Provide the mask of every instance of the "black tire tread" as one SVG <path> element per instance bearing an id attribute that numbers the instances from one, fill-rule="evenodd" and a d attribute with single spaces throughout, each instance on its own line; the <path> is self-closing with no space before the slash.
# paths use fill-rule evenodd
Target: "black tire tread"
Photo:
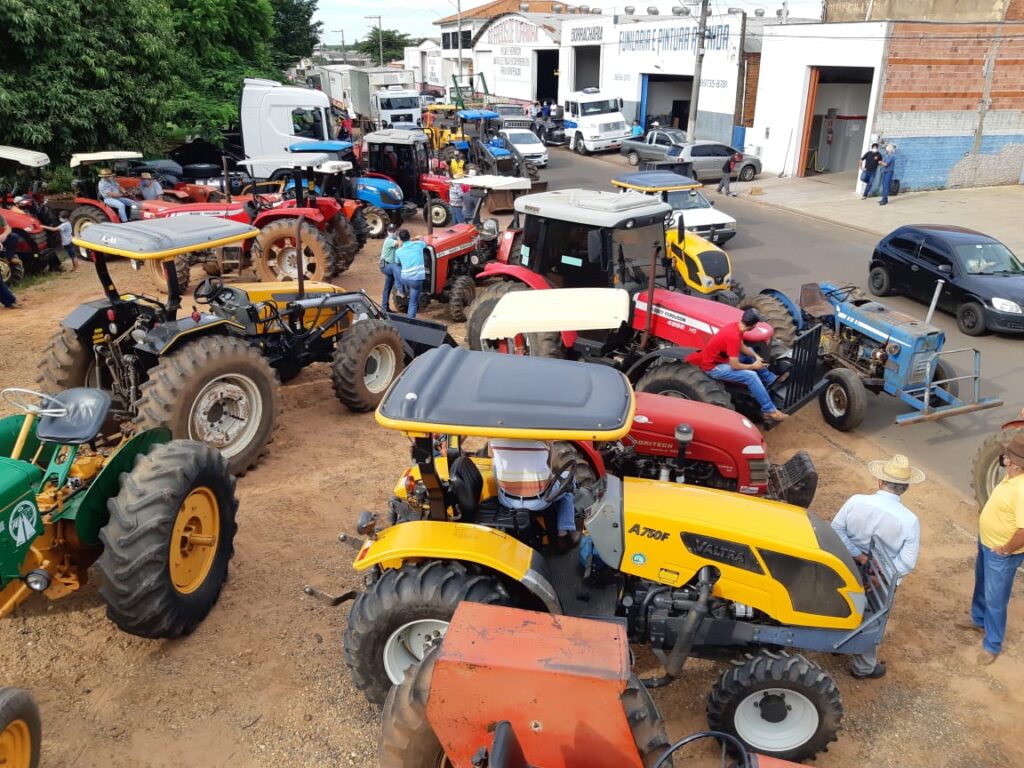
<path id="1" fill-rule="evenodd" d="M 523 290 L 528 290 L 528 286 L 521 283 L 509 281 L 501 281 L 484 286 L 483 290 L 478 290 L 473 302 L 467 312 L 466 342 L 471 350 L 482 350 L 480 335 L 484 324 L 493 310 L 495 304 L 506 294 L 512 291 Z"/>
<path id="2" fill-rule="evenodd" d="M 0 734 L 13 722 L 19 720 L 23 721 L 29 729 L 31 748 L 31 754 L 27 768 L 38 768 L 40 761 L 42 729 L 41 716 L 37 705 L 29 693 L 22 689 L 11 687 L 0 687 Z"/>
<path id="3" fill-rule="evenodd" d="M 25 275 L 25 268 L 24 263 L 21 259 L 16 257 L 9 260 L 4 256 L 0 256 L 0 263 L 7 265 L 9 275 L 5 280 L 8 286 L 15 286 L 23 280 Z"/>
<path id="4" fill-rule="evenodd" d="M 732 410 L 736 410 L 733 401 L 725 387 L 719 382 L 711 378 L 698 368 L 687 363 L 675 362 L 665 362 L 650 369 L 636 382 L 635 391 L 657 393 L 672 389 L 689 393 L 689 399 L 720 406 Z"/>
<path id="5" fill-rule="evenodd" d="M 1000 456 L 1003 452 L 1003 445 L 1009 442 L 1016 435 L 1024 431 L 1024 427 L 1010 427 L 1001 430 L 997 433 L 989 436 L 981 443 L 972 460 L 971 483 L 979 509 L 984 507 L 992 490 L 986 486 L 989 468 L 998 461 Z"/>
<path id="6" fill-rule="evenodd" d="M 444 750 L 429 721 L 427 714 L 427 706 L 438 653 L 435 649 L 430 651 L 402 683 L 392 688 L 385 701 L 381 717 L 381 728 L 378 743 L 379 768 L 436 768 L 441 762 Z"/>
<path id="7" fill-rule="evenodd" d="M 365 362 L 372 349 L 383 342 L 388 342 L 396 354 L 395 379 L 404 369 L 404 348 L 401 336 L 391 323 L 382 319 L 368 319 L 356 323 L 346 331 L 336 345 L 332 358 L 331 377 L 335 394 L 341 403 L 354 412 L 364 412 L 372 410 L 380 403 L 386 389 L 377 394 L 369 392 L 364 383 L 364 370 Z"/>
<path id="8" fill-rule="evenodd" d="M 827 387 L 823 389 L 819 397 L 819 404 L 823 419 L 833 428 L 842 432 L 853 431 L 862 423 L 866 415 L 868 405 L 866 391 L 860 378 L 855 372 L 845 368 L 836 368 L 826 373 L 826 378 L 835 381 L 841 381 L 848 394 L 848 408 L 846 418 L 841 422 L 834 419 L 829 412 L 825 402 Z"/>
<path id="9" fill-rule="evenodd" d="M 644 768 L 652 768 L 670 746 L 665 722 L 650 694 L 636 675 L 631 675 L 620 697 L 624 713 L 630 728 L 637 751 Z M 664 768 L 672 768 L 672 757 L 667 757 L 660 765 Z"/>
<path id="10" fill-rule="evenodd" d="M 307 221 L 302 224 L 303 263 L 306 270 L 306 280 L 325 281 L 336 273 L 335 247 L 324 234 L 311 223 Z M 269 282 L 293 279 L 270 267 L 266 257 L 269 246 L 282 237 L 294 240 L 296 232 L 296 224 L 294 219 L 278 219 L 263 226 L 255 241 L 252 253 L 253 268 L 260 281 Z"/>
<path id="11" fill-rule="evenodd" d="M 476 292 L 476 282 L 470 275 L 461 275 L 453 281 L 449 290 L 449 296 L 448 309 L 450 318 L 456 322 L 465 322 L 467 318 L 467 310 L 472 305 Z"/>
<path id="12" fill-rule="evenodd" d="M 67 389 L 84 385 L 89 367 L 92 362 L 92 349 L 85 346 L 74 331 L 61 327 L 53 335 L 43 351 L 36 382 L 44 393 L 57 394 Z"/>
<path id="13" fill-rule="evenodd" d="M 355 244 L 354 250 L 351 250 L 351 258 L 347 261 L 350 265 L 356 253 L 364 247 L 369 237 L 369 226 L 362 209 L 357 209 L 353 214 L 351 219 L 347 219 L 343 214 L 338 214 L 346 223 L 354 238 Z M 344 230 L 344 225 L 339 222 L 338 232 Z"/>
<path id="14" fill-rule="evenodd" d="M 773 336 L 783 342 L 787 347 L 791 347 L 796 339 L 797 331 L 796 323 L 786 307 L 779 299 L 769 294 L 759 294 L 744 297 L 740 303 L 741 308 L 754 308 L 759 312 L 763 320 L 772 326 L 775 332 Z"/>
<path id="15" fill-rule="evenodd" d="M 369 220 L 367 217 L 367 234 L 369 239 L 381 239 L 386 235 L 388 222 L 390 222 L 390 218 L 387 212 L 377 206 L 367 205 L 362 209 L 362 213 L 365 219 L 368 214 L 376 216 L 380 219 L 381 223 L 380 231 L 376 234 L 373 234 L 372 230 L 369 226 Z"/>

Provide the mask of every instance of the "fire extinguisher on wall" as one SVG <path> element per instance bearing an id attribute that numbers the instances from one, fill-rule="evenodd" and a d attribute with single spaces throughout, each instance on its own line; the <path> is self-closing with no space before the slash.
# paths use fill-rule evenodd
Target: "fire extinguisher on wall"
<path id="1" fill-rule="evenodd" d="M 826 139 L 826 143 L 830 145 L 833 143 L 833 122 L 828 120 Z"/>

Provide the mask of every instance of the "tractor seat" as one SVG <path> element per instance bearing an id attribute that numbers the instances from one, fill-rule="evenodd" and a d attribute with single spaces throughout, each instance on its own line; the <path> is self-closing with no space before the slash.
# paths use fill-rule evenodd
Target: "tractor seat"
<path id="1" fill-rule="evenodd" d="M 462 455 L 453 462 L 450 474 L 449 489 L 457 509 L 463 522 L 474 522 L 479 515 L 480 507 L 480 498 L 484 484 L 482 475 L 475 464 L 469 457 Z"/>
<path id="2" fill-rule="evenodd" d="M 36 431 L 37 438 L 42 441 L 75 445 L 88 443 L 98 435 L 110 409 L 112 400 L 109 393 L 101 389 L 80 387 L 66 390 L 53 397 L 68 411 L 62 416 L 44 416 L 40 418 Z"/>

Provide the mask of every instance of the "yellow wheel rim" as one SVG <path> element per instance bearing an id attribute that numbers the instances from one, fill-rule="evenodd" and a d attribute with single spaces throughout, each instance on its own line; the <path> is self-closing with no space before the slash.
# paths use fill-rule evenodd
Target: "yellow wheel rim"
<path id="1" fill-rule="evenodd" d="M 0 765 L 4 768 L 27 768 L 31 765 L 32 755 L 32 741 L 30 728 L 24 720 L 18 719 L 9 723 L 0 734 Z"/>
<path id="2" fill-rule="evenodd" d="M 200 487 L 195 489 L 186 497 L 179 510 L 173 528 L 169 559 L 170 574 L 175 588 L 180 594 L 189 594 L 197 590 L 205 581 L 213 564 L 216 554 L 220 531 L 219 506 L 214 494 L 208 487 Z"/>

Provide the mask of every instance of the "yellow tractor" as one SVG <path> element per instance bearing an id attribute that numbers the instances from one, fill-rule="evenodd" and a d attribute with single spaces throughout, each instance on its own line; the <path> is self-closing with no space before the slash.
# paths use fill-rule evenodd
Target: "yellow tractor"
<path id="1" fill-rule="evenodd" d="M 458 106 L 450 104 L 430 104 L 423 111 L 423 129 L 429 139 L 428 143 L 431 153 L 447 165 L 455 156 L 458 151 L 468 153 L 469 143 L 457 118 Z"/>
<path id="2" fill-rule="evenodd" d="M 566 552 L 564 537 L 548 535 L 556 524 L 551 506 L 535 512 L 503 505 L 487 450 L 467 451 L 473 438 L 539 441 L 613 441 L 627 435 L 635 415 L 634 395 L 625 376 L 608 366 L 440 348 L 414 361 L 394 384 L 375 413 L 379 424 L 410 436 L 414 466 L 400 480 L 383 529 L 369 511 L 361 515 L 355 569 L 366 576 L 366 590 L 355 597 L 345 634 L 345 658 L 355 684 L 373 703 L 382 703 L 391 687 L 439 641 L 460 601 L 510 605 L 554 614 L 624 621 L 632 643 L 649 645 L 665 670 L 646 686 L 662 686 L 679 676 L 688 657 L 732 661 L 709 694 L 707 712 L 710 728 L 732 734 L 749 747 L 777 759 L 802 760 L 821 752 L 836 738 L 843 714 L 839 692 L 828 672 L 800 652 L 867 653 L 879 645 L 895 591 L 894 569 L 879 553 L 859 568 L 829 524 L 809 511 L 786 504 L 723 491 L 610 474 L 600 465 L 590 473 L 572 457 L 553 461 L 551 481 L 538 498 L 550 505 L 570 492 L 585 536 Z"/>

